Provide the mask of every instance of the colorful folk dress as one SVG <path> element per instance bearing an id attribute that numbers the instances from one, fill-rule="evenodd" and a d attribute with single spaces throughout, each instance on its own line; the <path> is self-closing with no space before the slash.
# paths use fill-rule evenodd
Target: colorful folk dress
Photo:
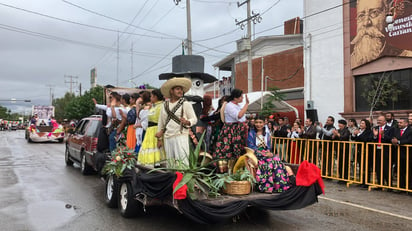
<path id="1" fill-rule="evenodd" d="M 251 145 L 251 133 L 249 133 L 249 137 L 248 141 L 249 147 L 255 150 L 255 154 L 258 159 L 258 167 L 256 173 L 256 182 L 258 191 L 263 192 L 271 193 L 276 192 L 281 192 L 285 191 L 291 187 L 288 175 L 284 165 L 280 160 L 279 156 L 277 155 L 271 157 L 269 156 L 273 154 L 268 150 L 270 150 L 266 144 L 265 137 L 262 135 L 255 135 L 254 144 Z"/>
<path id="2" fill-rule="evenodd" d="M 157 139 L 155 136 L 158 128 L 157 124 L 159 119 L 161 109 L 163 106 L 163 101 L 159 101 L 151 105 L 153 106 L 149 109 L 148 118 L 148 127 L 142 143 L 141 148 L 138 155 L 138 163 L 146 165 L 152 165 L 159 164 L 160 162 L 165 160 L 166 156 L 163 148 L 159 149 L 157 146 Z"/>
<path id="3" fill-rule="evenodd" d="M 224 115 L 225 121 L 218 136 L 216 144 L 216 149 L 213 155 L 213 159 L 230 160 L 234 160 L 234 162 L 245 152 L 243 147 L 246 147 L 247 135 L 248 128 L 244 116 L 238 120 L 238 114 L 241 109 L 239 105 L 229 102 L 224 109 Z"/>

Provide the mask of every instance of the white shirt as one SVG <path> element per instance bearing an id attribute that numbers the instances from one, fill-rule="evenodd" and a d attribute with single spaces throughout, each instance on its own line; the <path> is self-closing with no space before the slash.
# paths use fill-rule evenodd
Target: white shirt
<path id="1" fill-rule="evenodd" d="M 245 122 L 246 120 L 246 116 L 244 115 L 240 118 L 238 118 L 239 113 L 241 110 L 242 109 L 240 105 L 232 103 L 233 102 L 228 102 L 226 105 L 224 112 L 225 118 L 225 122 L 228 123 L 241 122 Z"/>
<path id="2" fill-rule="evenodd" d="M 112 113 L 111 107 L 107 107 L 107 105 L 97 104 L 94 106 L 98 109 L 101 109 L 106 111 L 106 114 L 108 118 L 108 122 L 106 126 L 108 129 L 111 125 Z M 122 116 L 120 115 L 120 111 L 121 109 L 126 116 L 128 111 L 126 108 L 116 107 L 115 106 L 116 115 L 116 119 L 121 120 L 122 120 Z"/>
<path id="3" fill-rule="evenodd" d="M 179 119 L 181 116 L 190 122 L 190 127 L 196 124 L 197 122 L 197 118 L 192 106 L 188 101 L 185 101 L 181 107 L 179 107 L 175 113 Z M 176 123 L 175 121 L 171 119 L 166 126 L 166 130 L 164 134 L 164 138 L 169 138 L 175 136 L 185 134 L 183 135 L 188 135 L 189 133 L 189 129 L 183 128 L 182 127 L 182 132 L 180 123 Z M 166 110 L 164 109 L 165 105 L 162 105 L 162 106 L 158 123 L 158 131 L 162 130 L 164 128 L 166 121 L 168 115 L 167 114 Z M 173 103 L 169 101 L 169 110 L 171 110 L 175 107 L 178 102 L 179 101 L 177 101 Z M 182 114 L 182 109 L 183 111 L 183 117 Z"/>

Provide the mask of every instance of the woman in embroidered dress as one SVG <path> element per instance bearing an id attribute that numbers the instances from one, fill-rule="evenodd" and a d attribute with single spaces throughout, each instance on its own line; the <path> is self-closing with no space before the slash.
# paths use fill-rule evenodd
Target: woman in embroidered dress
<path id="1" fill-rule="evenodd" d="M 135 137 L 136 141 L 135 152 L 139 153 L 148 125 L 148 115 L 150 107 L 150 100 L 151 96 L 150 92 L 146 91 L 142 91 L 144 92 L 141 92 L 136 104 L 136 121 L 134 125 L 135 131 Z"/>
<path id="2" fill-rule="evenodd" d="M 233 89 L 230 95 L 227 99 L 227 103 L 223 105 L 221 111 L 225 112 L 222 120 L 224 123 L 218 137 L 216 145 L 216 150 L 213 154 L 213 159 L 218 159 L 222 160 L 218 162 L 219 168 L 220 173 L 226 172 L 232 168 L 232 163 L 234 164 L 240 155 L 244 154 L 244 148 L 246 144 L 248 128 L 246 123 L 246 119 L 245 114 L 248 108 L 249 102 L 247 95 L 246 94 L 245 100 L 246 102 L 242 108 L 239 104 L 243 101 L 243 96 L 242 91 L 238 89 Z"/>
<path id="3" fill-rule="evenodd" d="M 264 118 L 260 115 L 255 118 L 255 123 L 254 128 L 250 129 L 248 136 L 248 147 L 254 150 L 255 154 L 258 159 L 258 164 L 256 174 L 256 183 L 258 187 L 258 191 L 270 193 L 275 192 L 281 192 L 285 191 L 291 187 L 287 168 L 280 160 L 279 156 L 274 154 L 270 152 L 271 148 L 271 138 L 270 134 L 266 130 L 264 124 Z M 294 174 L 289 169 L 290 175 Z"/>
<path id="4" fill-rule="evenodd" d="M 161 94 L 160 90 L 156 89 L 151 92 L 151 101 L 152 105 L 149 110 L 148 117 L 148 126 L 143 142 L 141 146 L 141 150 L 139 151 L 138 158 L 139 163 L 146 165 L 150 165 L 152 166 L 160 164 L 161 161 L 165 160 L 166 156 L 163 148 L 159 149 L 157 145 L 157 138 L 154 136 L 157 132 L 157 125 L 164 99 L 162 94 Z"/>

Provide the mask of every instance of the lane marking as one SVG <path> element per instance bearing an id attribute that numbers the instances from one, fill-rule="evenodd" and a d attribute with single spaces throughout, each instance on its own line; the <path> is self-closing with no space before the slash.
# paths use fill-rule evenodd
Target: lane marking
<path id="1" fill-rule="evenodd" d="M 412 217 L 409 217 L 397 214 L 384 211 L 379 210 L 364 206 L 342 201 L 329 198 L 324 197 L 322 196 L 317 197 L 319 198 L 342 204 L 359 208 L 379 213 L 396 217 L 403 219 L 409 220 L 412 221 Z"/>

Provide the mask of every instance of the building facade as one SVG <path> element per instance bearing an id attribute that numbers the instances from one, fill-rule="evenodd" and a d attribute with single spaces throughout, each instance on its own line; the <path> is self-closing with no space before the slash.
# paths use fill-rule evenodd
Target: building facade
<path id="1" fill-rule="evenodd" d="M 259 37 L 252 41 L 252 66 L 253 92 L 268 91 L 276 87 L 284 96 L 285 101 L 299 110 L 299 117 L 304 117 L 304 90 L 303 41 L 301 32 L 302 28 L 300 19 L 296 18 L 285 22 L 285 35 L 269 36 Z M 234 88 L 242 89 L 246 94 L 248 90 L 247 63 L 247 51 L 245 48 L 245 40 L 241 39 L 237 43 L 238 50 L 213 65 L 221 71 L 229 71 L 232 75 L 225 77 L 225 81 L 221 80 L 219 95 L 226 94 L 230 94 L 230 90 Z M 213 95 L 213 87 L 211 83 L 206 89 L 212 90 L 210 95 Z"/>
<path id="2" fill-rule="evenodd" d="M 320 121 L 325 121 L 328 115 L 338 117 L 361 119 L 371 116 L 375 117 L 383 111 L 389 111 L 394 112 L 396 117 L 405 116 L 412 108 L 412 45 L 409 41 L 412 37 L 412 1 L 400 1 L 372 0 L 333 0 L 329 1 L 307 0 L 304 4 L 304 35 L 305 47 L 304 51 L 305 69 L 305 100 L 318 112 Z"/>

